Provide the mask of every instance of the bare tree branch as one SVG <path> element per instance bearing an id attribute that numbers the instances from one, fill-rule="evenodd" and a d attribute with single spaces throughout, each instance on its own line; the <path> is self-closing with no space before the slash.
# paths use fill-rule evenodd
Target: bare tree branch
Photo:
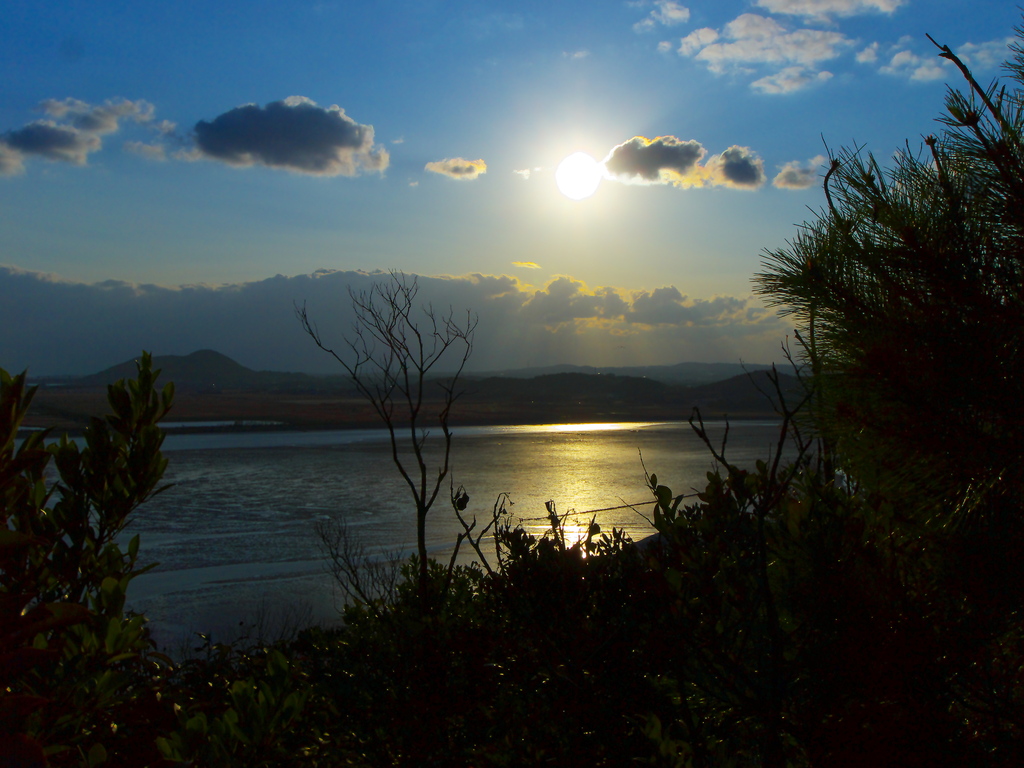
<path id="1" fill-rule="evenodd" d="M 351 334 L 344 339 L 348 352 L 339 353 L 325 341 L 305 305 L 296 306 L 296 314 L 304 330 L 320 348 L 332 356 L 346 372 L 360 394 L 370 404 L 388 432 L 393 462 L 409 489 L 415 505 L 417 529 L 417 551 L 421 596 L 427 598 L 428 578 L 425 520 L 450 470 L 452 434 L 449 427 L 452 406 L 460 394 L 457 385 L 472 351 L 477 320 L 470 312 L 458 320 L 450 307 L 447 313 L 438 312 L 431 304 L 417 305 L 417 279 L 394 270 L 388 278 L 364 290 L 349 292 L 355 318 Z M 428 464 L 426 410 L 433 409 L 443 440 L 437 472 L 432 473 Z M 454 373 L 438 379 L 435 370 L 443 359 L 454 362 Z"/>

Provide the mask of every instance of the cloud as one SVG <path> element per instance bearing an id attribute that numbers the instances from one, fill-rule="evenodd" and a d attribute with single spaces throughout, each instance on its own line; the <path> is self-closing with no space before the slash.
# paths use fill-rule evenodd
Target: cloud
<path id="1" fill-rule="evenodd" d="M 880 46 L 878 42 L 874 42 L 857 53 L 855 58 L 858 63 L 875 63 L 878 59 L 878 53 Z"/>
<path id="2" fill-rule="evenodd" d="M 653 139 L 637 136 L 615 147 L 602 162 L 610 178 L 628 183 L 673 183 L 690 178 L 707 152 L 700 143 L 694 140 L 681 140 L 673 136 L 660 136 Z"/>
<path id="3" fill-rule="evenodd" d="M 762 160 L 749 148 L 734 145 L 719 155 L 711 156 L 706 165 L 709 184 L 741 189 L 756 189 L 763 185 L 766 179 Z"/>
<path id="4" fill-rule="evenodd" d="M 0 139 L 0 176 L 11 176 L 20 174 L 24 172 L 24 157 L 22 153 L 6 144 Z"/>
<path id="5" fill-rule="evenodd" d="M 144 349 L 157 354 L 184 354 L 211 347 L 254 369 L 338 373 L 337 365 L 306 337 L 294 317 L 294 302 L 305 303 L 327 341 L 340 349 L 353 321 L 347 289 L 362 290 L 387 276 L 383 273 L 319 270 L 312 274 L 220 286 L 163 287 L 112 280 L 90 285 L 13 267 L 0 267 L 0 365 L 12 372 L 28 368 L 32 374 L 88 374 L 137 356 Z M 608 286 L 593 288 L 570 276 L 559 276 L 536 288 L 508 275 L 420 276 L 420 299 L 435 306 L 478 313 L 480 320 L 471 365 L 475 371 L 561 363 L 600 365 L 662 364 L 687 360 L 771 362 L 777 355 L 788 326 L 751 296 L 690 297 L 672 285 L 630 291 Z"/>
<path id="6" fill-rule="evenodd" d="M 447 176 L 457 180 L 474 180 L 487 171 L 486 163 L 481 159 L 469 160 L 459 157 L 457 158 L 450 158 L 439 161 L 428 162 L 425 166 L 425 170 Z"/>
<path id="7" fill-rule="evenodd" d="M 857 60 L 864 63 L 876 63 L 881 57 L 885 62 L 879 68 L 879 72 L 913 81 L 925 82 L 943 79 L 951 74 L 952 63 L 931 51 L 924 56 L 912 50 L 913 38 L 905 36 L 886 50 L 884 57 L 880 55 L 880 47 L 877 42 L 857 55 Z M 1011 56 L 1014 38 L 1006 37 L 980 43 L 966 43 L 956 48 L 955 53 L 976 72 L 995 70 Z"/>
<path id="8" fill-rule="evenodd" d="M 832 17 L 847 17 L 869 13 L 882 13 L 891 14 L 907 0 L 756 0 L 755 5 L 777 14 L 802 16 L 809 19 L 820 21 L 830 21 Z"/>
<path id="9" fill-rule="evenodd" d="M 572 61 L 578 61 L 589 57 L 591 53 L 587 50 L 580 49 L 582 50 L 570 51 L 572 52 L 566 51 L 562 54 L 563 57 Z"/>
<path id="10" fill-rule="evenodd" d="M 833 77 L 832 73 L 827 71 L 815 72 L 799 65 L 785 68 L 775 73 L 751 82 L 751 87 L 764 93 L 773 94 L 788 93 L 802 89 L 814 82 L 825 82 Z"/>
<path id="11" fill-rule="evenodd" d="M 955 52 L 967 65 L 977 70 L 991 70 L 996 69 L 1012 56 L 1011 46 L 1017 41 L 1013 36 L 977 44 L 968 42 L 958 47 Z"/>
<path id="12" fill-rule="evenodd" d="M 698 29 L 681 39 L 678 51 L 681 56 L 690 57 L 702 63 L 713 73 L 746 72 L 751 64 L 777 68 L 774 73 L 759 79 L 754 87 L 768 93 L 785 93 L 828 78 L 830 74 L 820 72 L 818 65 L 837 57 L 855 43 L 841 33 L 823 30 L 801 29 L 790 31 L 775 19 L 747 12 L 726 24 L 722 31 L 709 28 Z"/>
<path id="13" fill-rule="evenodd" d="M 890 57 L 887 64 L 880 67 L 879 71 L 886 74 L 907 78 L 912 81 L 931 81 L 943 78 L 947 73 L 942 64 L 945 60 L 934 57 L 925 58 L 907 49 L 898 49 Z"/>
<path id="14" fill-rule="evenodd" d="M 529 180 L 533 172 L 540 169 L 533 169 L 527 168 L 525 169 L 513 170 L 512 173 L 519 176 L 524 180 Z"/>
<path id="15" fill-rule="evenodd" d="M 162 161 L 166 160 L 166 150 L 164 146 L 160 144 L 149 144 L 139 141 L 131 141 L 124 144 L 124 149 L 130 153 L 137 154 L 150 160 L 158 161 Z"/>
<path id="16" fill-rule="evenodd" d="M 9 152 L 13 151 L 22 155 L 35 155 L 53 161 L 60 161 L 78 165 L 85 165 L 89 154 L 100 149 L 102 143 L 99 136 L 68 126 L 60 125 L 51 120 L 40 120 L 31 123 L 18 130 L 9 131 L 2 136 L 2 141 Z"/>
<path id="17" fill-rule="evenodd" d="M 355 122 L 338 106 L 322 107 L 306 97 L 293 96 L 281 101 L 272 102 L 263 107 L 251 104 L 235 108 L 209 121 L 199 121 L 194 128 L 196 156 L 240 167 L 259 165 L 303 174 L 327 176 L 355 176 L 364 171 L 383 171 L 389 166 L 388 150 L 374 144 L 374 127 Z"/>
<path id="18" fill-rule="evenodd" d="M 24 163 L 27 156 L 34 156 L 57 162 L 62 162 L 83 166 L 87 164 L 88 156 L 102 148 L 102 136 L 119 131 L 121 120 L 128 119 L 140 124 L 153 120 L 154 107 L 146 101 L 110 100 L 101 105 L 94 105 L 72 98 L 61 99 L 46 99 L 37 107 L 51 119 L 36 120 L 20 128 L 0 134 L 0 177 L 24 172 Z"/>
<path id="19" fill-rule="evenodd" d="M 672 26 L 687 22 L 690 17 L 689 9 L 672 0 L 654 0 L 655 7 L 645 19 L 633 25 L 634 31 L 641 32 L 651 31 L 658 26 Z"/>
<path id="20" fill-rule="evenodd" d="M 628 302 L 614 288 L 603 287 L 591 292 L 584 283 L 569 276 L 558 276 L 543 289 L 535 290 L 523 304 L 523 312 L 534 317 L 535 321 L 552 330 L 564 325 L 572 325 L 580 321 L 607 321 L 612 322 L 624 319 L 629 310 Z"/>
<path id="21" fill-rule="evenodd" d="M 648 326 L 665 326 L 686 327 L 714 325 L 735 316 L 747 309 L 749 301 L 736 297 L 715 297 L 709 300 L 693 299 L 683 295 L 674 285 L 650 291 L 640 291 L 633 293 L 631 306 L 625 317 L 630 323 Z"/>
<path id="22" fill-rule="evenodd" d="M 762 185 L 765 180 L 762 160 L 749 148 L 734 146 L 720 154 L 711 156 L 705 164 L 701 164 L 708 151 L 696 140 L 681 140 L 673 136 L 661 136 L 653 139 L 637 136 L 613 148 L 603 162 L 606 177 L 622 183 L 647 185 L 658 184 L 669 184 L 682 188 L 713 186 L 754 189 Z"/>
<path id="23" fill-rule="evenodd" d="M 517 267 L 523 268 L 534 269 L 539 269 L 542 267 L 540 265 L 534 262 L 530 261 L 513 261 L 512 264 Z"/>
<path id="24" fill-rule="evenodd" d="M 153 120 L 155 110 L 152 104 L 143 100 L 131 101 L 123 99 L 107 101 L 103 104 L 94 106 L 73 98 L 67 98 L 63 100 L 50 99 L 42 101 L 39 108 L 51 117 L 70 120 L 71 126 L 83 132 L 101 135 L 116 132 L 119 128 L 119 120 L 127 118 L 141 124 Z"/>
<path id="25" fill-rule="evenodd" d="M 711 28 L 701 28 L 692 32 L 681 40 L 678 53 L 683 56 L 692 56 L 702 49 L 716 42 L 720 36 L 718 32 Z"/>
<path id="26" fill-rule="evenodd" d="M 792 161 L 784 164 L 772 182 L 773 186 L 782 189 L 788 189 L 799 190 L 808 188 L 818 183 L 819 175 L 822 166 L 827 162 L 827 158 L 819 154 L 804 164 L 797 161 Z"/>

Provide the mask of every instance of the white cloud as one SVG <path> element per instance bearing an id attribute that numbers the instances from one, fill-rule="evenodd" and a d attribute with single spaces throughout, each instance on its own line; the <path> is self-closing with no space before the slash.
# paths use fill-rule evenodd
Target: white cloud
<path id="1" fill-rule="evenodd" d="M 952 74 L 952 63 L 938 55 L 933 47 L 924 56 L 912 49 L 914 38 L 906 36 L 888 48 L 884 55 L 880 55 L 880 46 L 876 43 L 863 51 L 864 57 L 858 54 L 858 61 L 872 63 L 880 59 L 885 62 L 879 67 L 879 72 L 916 81 L 926 82 L 942 79 Z M 958 57 L 976 73 L 995 70 L 1012 55 L 1010 46 L 1015 42 L 1014 38 L 1006 37 L 980 43 L 967 42 L 954 49 Z"/>
<path id="2" fill-rule="evenodd" d="M 869 13 L 882 13 L 891 14 L 907 0 L 756 0 L 755 5 L 776 14 L 795 15 L 818 21 L 829 21 L 834 17 L 847 17 Z"/>
<path id="3" fill-rule="evenodd" d="M 781 167 L 780 171 L 774 178 L 772 182 L 773 186 L 783 189 L 802 190 L 813 186 L 818 183 L 823 165 L 827 162 L 827 158 L 821 154 L 811 159 L 806 163 L 795 161 L 788 162 Z"/>
<path id="4" fill-rule="evenodd" d="M 832 73 L 827 71 L 814 72 L 802 66 L 794 66 L 785 68 L 777 72 L 759 79 L 752 82 L 750 87 L 768 94 L 782 94 L 800 90 L 815 82 L 824 82 L 832 78 Z"/>
<path id="5" fill-rule="evenodd" d="M 151 122 L 155 111 L 153 105 L 143 100 L 134 101 L 124 100 L 109 100 L 101 105 L 94 105 L 72 98 L 62 100 L 50 99 L 41 102 L 40 109 L 52 117 L 60 119 L 69 119 L 73 127 L 84 132 L 101 135 L 116 132 L 119 128 L 119 120 L 128 118 L 138 123 Z"/>
<path id="6" fill-rule="evenodd" d="M 719 33 L 711 28 L 702 28 L 692 32 L 688 35 L 681 39 L 678 54 L 685 56 L 691 56 L 703 48 L 710 45 L 719 39 Z"/>
<path id="7" fill-rule="evenodd" d="M 904 77 L 913 81 L 930 81 L 943 78 L 947 73 L 942 64 L 945 60 L 934 57 L 925 58 L 907 49 L 902 49 L 895 52 L 889 59 L 888 63 L 882 66 L 879 71 L 886 74 Z"/>
<path id="8" fill-rule="evenodd" d="M 645 19 L 633 25 L 633 29 L 638 32 L 648 32 L 659 26 L 673 26 L 687 22 L 690 17 L 690 9 L 672 0 L 654 0 L 654 8 Z"/>
<path id="9" fill-rule="evenodd" d="M 989 70 L 996 69 L 1011 56 L 1010 46 L 1016 42 L 1015 38 L 1011 37 L 999 39 L 978 44 L 968 42 L 958 47 L 955 52 L 964 63 L 976 70 Z"/>
<path id="10" fill-rule="evenodd" d="M 789 30 L 774 19 L 756 14 L 746 13 L 727 23 L 721 32 L 708 28 L 697 30 L 681 40 L 679 53 L 704 63 L 715 74 L 742 71 L 753 64 L 777 69 L 756 81 L 755 88 L 770 93 L 784 93 L 828 78 L 829 74 L 820 72 L 819 65 L 838 56 L 855 43 L 840 32 L 808 29 Z"/>
<path id="11" fill-rule="evenodd" d="M 856 61 L 860 63 L 875 63 L 878 59 L 878 53 L 880 46 L 878 42 L 874 42 L 857 53 L 855 57 Z"/>

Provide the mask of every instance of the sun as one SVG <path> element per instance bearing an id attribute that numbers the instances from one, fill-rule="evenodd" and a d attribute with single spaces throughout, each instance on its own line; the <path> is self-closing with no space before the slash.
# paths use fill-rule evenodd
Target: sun
<path id="1" fill-rule="evenodd" d="M 576 152 L 565 158 L 559 165 L 555 173 L 556 184 L 563 195 L 574 200 L 581 200 L 594 194 L 601 181 L 602 175 L 602 166 L 591 156 L 583 152 Z"/>

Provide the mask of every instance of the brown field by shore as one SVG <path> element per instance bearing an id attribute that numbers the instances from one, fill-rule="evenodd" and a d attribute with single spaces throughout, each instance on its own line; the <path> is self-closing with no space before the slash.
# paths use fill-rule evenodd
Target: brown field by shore
<path id="1" fill-rule="evenodd" d="M 204 392 L 185 391 L 176 393 L 173 408 L 164 421 L 168 424 L 179 422 L 227 422 L 221 429 L 336 429 L 381 427 L 382 422 L 369 404 L 355 395 L 313 393 L 307 394 L 242 391 Z M 669 421 L 689 418 L 694 402 L 656 402 L 596 401 L 589 398 L 559 398 L 528 402 L 491 399 L 477 395 L 468 395 L 458 401 L 452 411 L 451 424 L 456 425 L 478 425 L 633 421 Z M 50 387 L 37 390 L 25 427 L 50 428 L 56 431 L 80 432 L 88 423 L 90 417 L 108 412 L 104 387 Z M 769 410 L 734 410 L 727 414 L 733 418 L 758 418 L 772 415 Z M 421 422 L 425 427 L 435 424 L 439 401 L 428 402 Z M 701 408 L 705 419 L 724 415 L 720 408 Z"/>

